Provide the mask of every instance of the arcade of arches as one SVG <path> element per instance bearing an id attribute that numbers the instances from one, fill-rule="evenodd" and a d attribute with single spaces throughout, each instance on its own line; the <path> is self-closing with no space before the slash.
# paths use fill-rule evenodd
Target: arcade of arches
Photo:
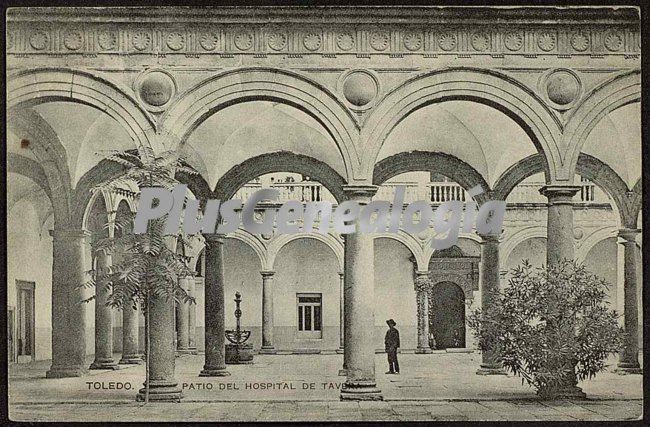
<path id="1" fill-rule="evenodd" d="M 200 173 L 196 177 L 178 176 L 198 199 L 245 198 L 260 187 L 278 188 L 282 201 L 391 200 L 395 185 L 407 186 L 407 201 L 428 200 L 435 206 L 447 200 L 469 200 L 466 190 L 481 184 L 485 193 L 476 200 L 505 199 L 507 208 L 502 236 L 462 234 L 454 247 L 437 253 L 429 247 L 430 232 L 341 236 L 332 234 L 252 235 L 241 229 L 228 235 L 203 235 L 186 248 L 197 275 L 179 279 L 198 304 L 176 306 L 176 317 L 156 322 L 150 340 L 165 351 L 205 353 L 203 376 L 226 375 L 223 330 L 234 326 L 234 292 L 242 292 L 243 327 L 252 331 L 251 342 L 259 353 L 341 353 L 346 382 L 341 397 L 355 399 L 378 398 L 373 353 L 382 350 L 386 319 L 395 318 L 402 337 L 402 351 L 429 354 L 435 349 L 476 347 L 464 320 L 471 309 L 489 305 L 486 291 L 507 285 L 507 271 L 526 258 L 536 265 L 573 257 L 610 282 L 609 299 L 629 335 L 618 364 L 622 371 L 639 372 L 638 351 L 641 340 L 641 189 L 640 38 L 637 15 L 626 9 L 594 11 L 576 29 L 574 12 L 555 10 L 557 22 L 549 25 L 542 12 L 529 10 L 503 15 L 516 30 L 464 23 L 473 12 L 436 17 L 436 9 L 423 9 L 421 22 L 403 22 L 392 8 L 372 11 L 377 26 L 350 30 L 361 12 L 353 8 L 347 14 L 297 15 L 289 23 L 246 22 L 226 9 L 219 11 L 186 10 L 172 20 L 141 10 L 127 21 L 112 20 L 123 11 L 66 14 L 10 10 L 7 29 L 8 111 L 8 299 L 10 319 L 10 361 L 53 359 L 47 377 L 80 376 L 89 369 L 113 369 L 119 363 L 139 363 L 144 347 L 144 320 L 140 310 L 115 311 L 97 302 L 78 304 L 91 291 L 77 288 L 92 265 L 112 261 L 90 252 L 90 242 L 103 231 L 100 225 L 136 209 L 137 187 L 92 195 L 92 186 L 120 172 L 118 167 L 101 160 L 109 150 L 137 150 L 142 157 L 173 150 Z M 172 358 L 153 359 L 151 367 L 158 399 L 179 399 Z M 481 373 L 500 373 L 485 353 Z M 36 24 L 61 20 L 61 35 Z M 280 8 L 271 15 L 286 18 L 297 12 Z M 163 342 L 176 329 L 174 342 Z"/>

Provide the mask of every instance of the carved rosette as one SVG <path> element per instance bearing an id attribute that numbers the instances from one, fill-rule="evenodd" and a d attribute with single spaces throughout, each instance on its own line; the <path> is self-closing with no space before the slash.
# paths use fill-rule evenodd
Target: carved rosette
<path id="1" fill-rule="evenodd" d="M 423 41 L 423 36 L 419 33 L 411 32 L 404 35 L 403 42 L 406 49 L 410 51 L 414 51 L 418 50 L 422 47 Z"/>
<path id="2" fill-rule="evenodd" d="M 445 33 L 440 35 L 438 40 L 440 48 L 445 51 L 450 51 L 454 49 L 456 47 L 457 43 L 457 39 L 456 34 L 452 33 Z"/>
<path id="3" fill-rule="evenodd" d="M 63 40 L 63 44 L 67 49 L 75 51 L 81 49 L 83 42 L 83 35 L 81 31 L 77 30 L 73 30 L 66 33 Z"/>
<path id="4" fill-rule="evenodd" d="M 219 35 L 215 32 L 208 32 L 202 34 L 200 38 L 199 43 L 202 48 L 207 51 L 212 51 L 216 49 L 219 39 Z"/>
<path id="5" fill-rule="evenodd" d="M 582 52 L 588 49 L 590 45 L 589 35 L 583 32 L 577 32 L 571 37 L 570 42 L 571 46 L 575 51 Z"/>
<path id="6" fill-rule="evenodd" d="M 522 31 L 510 31 L 505 34 L 504 39 L 504 44 L 506 48 L 510 51 L 519 51 L 523 47 L 524 39 L 524 35 Z"/>
<path id="7" fill-rule="evenodd" d="M 390 37 L 388 32 L 384 31 L 373 31 L 370 36 L 370 44 L 373 49 L 379 51 L 383 51 L 387 49 L 389 45 Z"/>
<path id="8" fill-rule="evenodd" d="M 355 47 L 355 40 L 352 34 L 347 32 L 337 34 L 336 41 L 337 45 L 340 49 L 344 51 L 348 51 Z"/>
<path id="9" fill-rule="evenodd" d="M 287 35 L 282 32 L 273 32 L 268 35 L 268 45 L 272 50 L 279 51 L 285 48 L 287 44 Z"/>
<path id="10" fill-rule="evenodd" d="M 471 42 L 472 47 L 476 50 L 482 52 L 487 50 L 490 46 L 490 38 L 488 34 L 482 32 L 480 33 L 476 33 L 472 35 Z"/>
<path id="11" fill-rule="evenodd" d="M 132 40 L 132 44 L 135 49 L 139 51 L 142 51 L 149 48 L 152 42 L 152 38 L 151 34 L 145 31 L 140 31 L 133 34 Z"/>
<path id="12" fill-rule="evenodd" d="M 622 33 L 616 30 L 609 30 L 605 35 L 604 40 L 604 44 L 607 50 L 614 52 L 620 51 L 624 44 L 624 39 Z"/>
<path id="13" fill-rule="evenodd" d="M 46 32 L 42 31 L 36 31 L 29 37 L 29 42 L 32 48 L 36 50 L 44 50 L 49 42 L 49 36 Z"/>
<path id="14" fill-rule="evenodd" d="M 98 44 L 102 50 L 112 50 L 117 48 L 117 33 L 113 31 L 104 31 L 99 34 L 98 39 Z"/>
<path id="15" fill-rule="evenodd" d="M 303 39 L 303 44 L 306 49 L 310 51 L 316 51 L 321 47 L 322 43 L 322 34 L 313 32 L 305 35 Z"/>
<path id="16" fill-rule="evenodd" d="M 166 43 L 168 48 L 172 50 L 177 51 L 185 47 L 185 37 L 183 34 L 176 32 L 171 33 L 167 36 Z"/>
<path id="17" fill-rule="evenodd" d="M 234 43 L 236 47 L 240 50 L 244 51 L 248 50 L 252 47 L 253 43 L 253 35 L 247 32 L 240 32 L 235 35 L 234 39 Z"/>
<path id="18" fill-rule="evenodd" d="M 543 51 L 548 52 L 553 50 L 556 46 L 557 41 L 557 37 L 555 33 L 546 31 L 548 32 L 542 32 L 538 35 L 537 44 L 539 48 Z"/>

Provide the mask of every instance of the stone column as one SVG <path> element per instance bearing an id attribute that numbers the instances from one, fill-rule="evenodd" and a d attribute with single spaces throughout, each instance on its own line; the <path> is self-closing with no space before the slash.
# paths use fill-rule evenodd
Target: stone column
<path id="1" fill-rule="evenodd" d="M 188 328 L 189 329 L 188 336 L 188 344 L 189 342 L 188 350 L 193 354 L 197 354 L 196 339 L 196 303 L 191 303 L 188 308 L 189 309 Z M 196 298 L 196 281 L 195 277 L 190 277 L 188 283 L 188 293 L 191 297 Z"/>
<path id="2" fill-rule="evenodd" d="M 222 235 L 212 234 L 204 234 L 206 244 L 204 253 L 205 261 L 204 284 L 205 318 L 205 366 L 198 376 L 204 377 L 215 376 L 226 376 L 231 374 L 226 370 L 225 357 L 225 322 L 224 299 L 224 273 L 223 250 L 224 239 Z"/>
<path id="3" fill-rule="evenodd" d="M 570 260 L 574 259 L 573 207 L 572 197 L 580 190 L 580 186 L 569 186 L 549 185 L 541 188 L 540 193 L 548 198 L 547 229 L 547 265 L 553 265 L 565 258 Z"/>
<path id="4" fill-rule="evenodd" d="M 499 236 L 495 235 L 481 235 L 481 256 L 480 277 L 481 299 L 481 308 L 484 313 L 488 313 L 495 299 L 498 295 L 500 284 L 499 253 Z M 501 364 L 497 359 L 497 355 L 490 349 L 484 349 L 482 352 L 482 362 L 479 369 L 476 373 L 480 375 L 505 375 L 506 373 Z"/>
<path id="5" fill-rule="evenodd" d="M 635 229 L 625 228 L 618 231 L 618 235 L 622 240 L 621 244 L 624 246 L 624 288 L 623 292 L 624 304 L 624 319 L 625 341 L 624 346 L 619 354 L 618 373 L 642 374 L 642 369 L 639 364 L 638 355 L 638 312 L 637 289 L 637 268 L 636 264 L 637 256 L 637 252 L 636 237 L 641 230 Z"/>
<path id="6" fill-rule="evenodd" d="M 273 271 L 261 271 L 262 279 L 262 345 L 259 354 L 275 354 L 276 352 L 273 342 L 273 320 L 274 315 L 273 304 L 273 279 L 275 272 Z"/>
<path id="7" fill-rule="evenodd" d="M 140 364 L 144 362 L 139 350 L 139 313 L 138 309 L 131 306 L 126 306 L 122 308 L 122 355 L 119 364 Z"/>
<path id="8" fill-rule="evenodd" d="M 349 277 L 351 277 L 349 270 L 354 261 L 349 260 L 350 252 L 348 249 L 347 239 L 347 235 L 342 235 L 344 246 L 344 261 L 343 284 L 342 298 L 343 302 L 343 339 L 344 343 L 343 354 L 343 364 L 338 373 L 339 376 L 347 376 L 347 362 L 349 357 L 350 347 L 344 344 L 351 341 L 349 324 L 350 320 L 346 313 L 346 307 L 350 298 L 349 293 Z"/>
<path id="9" fill-rule="evenodd" d="M 83 230 L 76 230 L 55 228 L 51 233 L 53 240 L 52 291 L 52 365 L 46 374 L 46 378 L 78 377 L 86 373 L 86 304 L 81 302 L 84 298 L 84 292 L 80 285 L 86 281 L 85 248 L 85 240 L 90 234 Z"/>
<path id="10" fill-rule="evenodd" d="M 182 395 L 181 390 L 178 386 L 178 382 L 175 378 L 174 326 L 174 308 L 173 299 L 168 300 L 161 296 L 150 296 L 147 309 L 149 313 L 145 316 L 148 320 L 149 340 L 149 401 L 171 401 L 180 402 Z M 146 388 L 141 388 L 135 400 L 140 401 L 145 401 Z"/>
<path id="11" fill-rule="evenodd" d="M 340 322 L 340 346 L 336 353 L 343 353 L 344 349 L 344 341 L 345 343 L 344 336 L 345 332 L 344 321 L 345 323 L 344 316 L 344 279 L 345 275 L 344 272 L 339 272 L 340 282 L 340 308 L 339 312 Z"/>
<path id="12" fill-rule="evenodd" d="M 431 287 L 431 282 L 428 271 L 418 271 L 416 274 L 415 285 L 417 308 L 417 348 L 415 351 L 416 354 L 422 354 L 431 353 L 432 351 L 429 345 L 429 334 L 428 330 L 429 326 L 429 319 L 427 307 L 427 295 Z"/>
<path id="13" fill-rule="evenodd" d="M 359 224 L 357 221 L 357 232 L 346 235 L 346 262 L 345 275 L 346 282 L 345 303 L 345 317 L 349 318 L 348 329 L 345 339 L 347 378 L 342 387 L 341 394 L 341 400 L 382 400 L 381 391 L 377 388 L 375 378 L 375 365 L 374 360 L 375 354 L 374 331 L 375 327 L 374 308 L 375 304 L 374 295 L 374 235 L 367 233 L 360 233 L 358 229 Z M 348 199 L 355 201 L 362 205 L 367 205 L 376 191 L 377 186 L 346 186 L 344 190 Z"/>
<path id="14" fill-rule="evenodd" d="M 90 369 L 119 369 L 113 358 L 113 325 L 112 323 L 113 311 L 111 307 L 107 305 L 110 289 L 105 285 L 101 286 L 97 283 L 95 294 L 95 356 L 94 360 L 90 366 Z M 95 256 L 96 269 L 104 269 L 112 264 L 111 256 L 104 253 L 97 252 Z"/>
<path id="15" fill-rule="evenodd" d="M 180 354 L 185 354 L 190 353 L 189 344 L 189 319 L 190 303 L 176 302 L 176 320 L 177 342 L 177 352 Z M 189 282 L 194 279 L 191 277 L 179 277 L 179 286 L 187 292 L 190 286 Z"/>

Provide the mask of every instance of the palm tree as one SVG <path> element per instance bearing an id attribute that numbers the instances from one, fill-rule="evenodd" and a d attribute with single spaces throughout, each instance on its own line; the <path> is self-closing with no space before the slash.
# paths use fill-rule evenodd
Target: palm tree
<path id="1" fill-rule="evenodd" d="M 164 233 L 166 216 L 149 221 L 146 234 L 132 234 L 133 213 L 116 219 L 113 224 L 105 224 L 105 229 L 114 225 L 117 237 L 111 236 L 99 239 L 93 245 L 93 252 L 113 255 L 113 264 L 105 267 L 95 267 L 90 273 L 90 280 L 83 286 L 99 289 L 107 289 L 110 293 L 106 304 L 119 309 L 132 306 L 135 310 L 139 304 L 145 312 L 145 326 L 147 343 L 146 360 L 145 403 L 149 398 L 149 382 L 150 332 L 149 305 L 152 300 L 176 301 L 181 304 L 195 302 L 179 284 L 176 277 L 194 274 L 188 267 L 188 258 L 174 250 L 173 246 L 186 244 L 188 238 L 179 231 L 170 235 Z M 185 165 L 174 152 L 166 152 L 159 156 L 140 157 L 135 152 L 111 152 L 106 159 L 124 166 L 123 174 L 97 185 L 92 191 L 112 191 L 129 186 L 134 183 L 139 187 L 163 187 L 171 190 L 179 182 L 174 179 L 175 173 L 181 172 L 193 175 L 198 174 L 195 170 Z M 93 300 L 93 296 L 84 301 Z"/>

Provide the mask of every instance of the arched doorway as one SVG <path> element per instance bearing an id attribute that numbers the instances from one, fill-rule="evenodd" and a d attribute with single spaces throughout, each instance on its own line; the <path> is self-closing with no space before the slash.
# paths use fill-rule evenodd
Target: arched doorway
<path id="1" fill-rule="evenodd" d="M 431 294 L 429 310 L 429 331 L 435 341 L 435 349 L 458 348 L 465 348 L 465 295 L 462 289 L 456 284 L 452 282 L 440 282 L 433 286 L 431 290 Z"/>

